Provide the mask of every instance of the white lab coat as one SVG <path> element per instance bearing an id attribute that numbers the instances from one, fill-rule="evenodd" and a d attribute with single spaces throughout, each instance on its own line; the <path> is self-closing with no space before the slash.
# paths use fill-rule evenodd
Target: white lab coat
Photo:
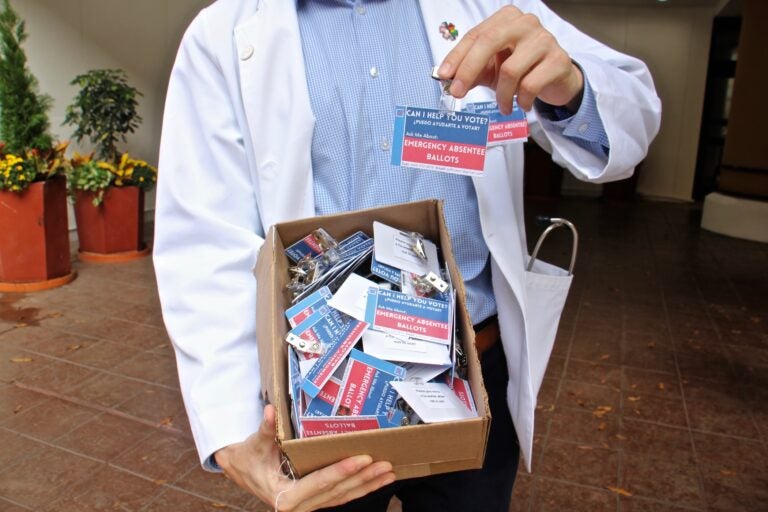
<path id="1" fill-rule="evenodd" d="M 263 414 L 255 332 L 256 282 L 252 272 L 265 230 L 274 223 L 314 215 L 311 145 L 314 122 L 307 86 L 295 5 L 292 0 L 219 0 L 194 19 L 183 40 L 170 81 L 162 137 L 157 198 L 154 258 L 165 323 L 176 350 L 181 388 L 201 461 L 222 447 L 242 440 L 258 429 Z M 484 178 L 474 178 L 479 204 L 483 234 L 492 255 L 493 281 L 502 336 L 510 375 L 508 402 L 526 464 L 530 470 L 536 397 L 552 346 L 530 336 L 532 324 L 557 322 L 541 316 L 528 298 L 527 254 L 523 218 L 523 149 L 519 144 L 489 150 Z M 598 158 L 532 118 L 533 137 L 551 151 L 555 160 L 583 180 L 599 182 L 628 177 L 644 156 L 660 124 L 660 104 L 645 64 L 610 49 L 574 29 L 537 0 L 518 0 L 510 2 L 524 11 L 534 13 L 584 71 L 591 84 L 611 148 L 609 159 Z M 439 35 L 440 22 L 450 20 L 464 33 L 507 3 L 501 0 L 471 1 L 420 0 L 424 21 L 435 64 L 440 62 L 454 44 Z M 475 101 L 493 99 L 493 91 L 476 87 L 467 99 Z"/>

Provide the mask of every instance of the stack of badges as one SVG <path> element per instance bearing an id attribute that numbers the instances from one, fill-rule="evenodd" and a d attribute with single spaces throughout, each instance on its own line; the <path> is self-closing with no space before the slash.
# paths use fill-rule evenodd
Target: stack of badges
<path id="1" fill-rule="evenodd" d="M 299 438 L 469 418 L 478 416 L 461 360 L 461 350 L 455 327 L 456 293 L 436 244 L 417 233 L 403 231 L 380 223 L 374 223 L 373 238 L 360 231 L 338 242 L 324 229 L 317 229 L 286 249 L 286 254 L 294 264 L 289 270 L 291 278 L 288 288 L 293 294 L 293 305 L 284 313 L 291 328 L 287 336 L 292 421 Z"/>

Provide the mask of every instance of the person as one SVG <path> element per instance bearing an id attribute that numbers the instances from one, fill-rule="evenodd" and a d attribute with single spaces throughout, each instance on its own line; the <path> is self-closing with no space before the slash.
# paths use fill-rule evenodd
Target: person
<path id="1" fill-rule="evenodd" d="M 539 0 L 445 2 L 437 0 L 219 0 L 198 14 L 183 38 L 169 85 L 162 136 L 157 197 L 154 260 L 165 323 L 176 350 L 181 388 L 197 448 L 205 469 L 220 470 L 239 485 L 280 510 L 311 510 L 338 505 L 339 510 L 385 510 L 392 494 L 398 494 L 406 510 L 507 510 L 518 462 L 518 445 L 530 470 L 535 399 L 541 380 L 549 353 L 527 337 L 526 318 L 538 313 L 527 304 L 523 283 L 527 253 L 523 219 L 523 149 L 520 143 L 489 149 L 482 179 L 392 166 L 389 161 L 395 104 L 437 108 L 441 89 L 429 74 L 437 63 L 441 79 L 452 79 L 451 94 L 468 102 L 496 100 L 503 114 L 512 111 L 513 97 L 528 114 L 533 138 L 581 180 L 601 182 L 629 177 L 659 130 L 661 106 L 647 67 L 638 60 L 605 47 L 555 15 Z M 389 461 L 373 461 L 366 454 L 346 459 L 291 482 L 280 473 L 280 454 L 275 442 L 275 408 L 262 402 L 255 332 L 256 282 L 252 272 L 266 229 L 279 221 L 426 198 L 443 198 L 456 257 L 466 285 L 468 309 L 477 330 L 498 340 L 481 357 L 493 418 L 484 469 L 397 482 Z"/>

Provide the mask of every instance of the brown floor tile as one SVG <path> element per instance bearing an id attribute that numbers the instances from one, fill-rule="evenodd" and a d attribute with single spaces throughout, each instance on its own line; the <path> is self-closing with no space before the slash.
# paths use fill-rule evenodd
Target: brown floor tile
<path id="1" fill-rule="evenodd" d="M 620 404 L 620 392 L 618 388 L 581 383 L 581 382 L 564 380 L 556 403 L 557 407 L 566 407 L 583 408 L 587 410 L 592 411 L 600 407 L 610 407 L 612 411 L 618 411 Z"/>
<path id="2" fill-rule="evenodd" d="M 690 432 L 684 428 L 676 428 L 639 421 L 623 419 L 620 431 L 621 447 L 627 452 L 644 455 L 652 459 L 660 459 L 685 463 L 694 463 L 695 461 Z"/>
<path id="3" fill-rule="evenodd" d="M 95 412 L 90 409 L 57 399 L 48 399 L 29 409 L 21 412 L 3 423 L 5 428 L 45 441 L 51 441 L 65 434 L 95 417 Z"/>
<path id="4" fill-rule="evenodd" d="M 605 330 L 583 327 L 577 327 L 574 337 L 571 349 L 571 358 L 594 362 L 608 362 L 619 363 L 621 356 L 621 338 L 620 331 L 616 330 Z"/>
<path id="5" fill-rule="evenodd" d="M 179 382 L 175 359 L 148 352 L 144 352 L 114 367 L 112 371 L 116 373 L 166 386 L 177 388 L 179 387 Z"/>
<path id="6" fill-rule="evenodd" d="M 75 353 L 88 347 L 97 342 L 95 339 L 67 333 L 60 333 L 60 334 L 26 343 L 24 349 L 57 358 L 70 359 L 76 354 Z"/>
<path id="7" fill-rule="evenodd" d="M 30 457 L 34 457 L 44 446 L 42 443 L 28 439 L 10 431 L 0 428 L 0 446 L 2 446 L 2 450 L 0 450 L 0 468 L 4 469 L 9 468 Z"/>
<path id="8" fill-rule="evenodd" d="M 217 510 L 225 510 L 232 509 L 223 504 L 213 501 L 209 501 L 186 493 L 171 489 L 166 489 L 143 510 L 143 512 L 166 512 L 174 510 L 189 512 L 214 512 Z"/>
<path id="9" fill-rule="evenodd" d="M 114 469 L 109 467 L 101 467 L 92 477 L 62 491 L 61 497 L 49 505 L 45 510 L 52 512 L 83 512 L 112 510 L 129 511 L 138 511 L 162 491 L 162 487 L 157 484 Z"/>
<path id="10" fill-rule="evenodd" d="M 542 406 L 546 406 L 555 404 L 557 397 L 559 387 L 561 382 L 559 379 L 545 378 L 543 381 L 537 397 L 537 403 Z"/>
<path id="11" fill-rule="evenodd" d="M 0 495 L 35 510 L 40 510 L 53 499 L 60 497 L 63 490 L 68 489 L 80 482 L 93 477 L 97 469 L 102 469 L 99 463 L 53 448 L 45 446 L 34 458 L 28 458 L 17 465 L 0 473 Z"/>
<path id="12" fill-rule="evenodd" d="M 617 496 L 608 490 L 582 487 L 559 481 L 553 481 L 546 479 L 540 479 L 532 508 L 535 512 L 586 512 L 603 511 L 608 512 L 617 510 Z"/>
<path id="13" fill-rule="evenodd" d="M 204 471 L 201 467 L 197 466 L 185 476 L 176 482 L 175 486 L 202 496 L 205 496 L 219 502 L 239 507 L 245 506 L 253 497 L 241 489 L 221 474 L 215 474 Z"/>
<path id="14" fill-rule="evenodd" d="M 614 411 L 604 414 L 599 411 L 597 415 L 588 410 L 560 407 L 553 412 L 549 433 L 549 438 L 595 447 L 616 448 L 621 444 L 618 435 L 620 430 L 619 425 L 619 415 Z"/>
<path id="15" fill-rule="evenodd" d="M 63 437 L 56 440 L 56 445 L 100 460 L 107 461 L 127 450 L 152 433 L 152 428 L 136 422 L 108 414 L 103 414 L 82 425 Z"/>
<path id="16" fill-rule="evenodd" d="M 653 349 L 670 350 L 674 347 L 670 336 L 660 333 L 651 333 L 643 332 L 625 331 L 622 340 L 622 346 L 626 349 Z"/>
<path id="17" fill-rule="evenodd" d="M 0 497 L 0 509 L 4 512 L 26 512 L 32 509 L 20 506 L 10 502 Z"/>
<path id="18" fill-rule="evenodd" d="M 726 471 L 768 473 L 768 454 L 763 443 L 755 441 L 714 434 L 693 432 L 692 436 L 696 449 L 699 464 L 721 469 Z"/>
<path id="19" fill-rule="evenodd" d="M 680 427 L 686 427 L 687 423 L 682 399 L 678 398 L 662 398 L 652 395 L 645 395 L 629 391 L 623 391 L 623 417 L 638 420 L 643 420 L 656 423 Z"/>
<path id="20" fill-rule="evenodd" d="M 121 311 L 121 317 L 125 319 L 133 322 L 146 324 L 161 328 L 164 328 L 164 325 L 160 308 L 142 304 L 134 304 Z"/>
<path id="21" fill-rule="evenodd" d="M 611 364 L 604 364 L 593 362 L 587 362 L 572 359 L 568 361 L 567 367 L 565 373 L 565 379 L 586 383 L 617 388 L 621 385 L 621 367 Z"/>
<path id="22" fill-rule="evenodd" d="M 768 503 L 768 472 L 740 472 L 715 468 L 705 467 L 701 469 L 705 497 L 710 510 L 726 512 L 740 511 L 761 512 L 766 510 L 766 503 Z"/>
<path id="23" fill-rule="evenodd" d="M 0 333 L 0 347 L 11 348 L 19 348 L 24 349 L 29 345 L 44 340 L 50 339 L 59 335 L 59 331 L 42 326 L 31 326 L 22 328 L 14 328 Z"/>
<path id="24" fill-rule="evenodd" d="M 625 453 L 623 457 L 623 465 L 621 483 L 620 487 L 639 497 L 645 497 L 669 502 L 681 506 L 703 508 L 704 501 L 700 491 L 698 470 L 695 465 L 649 458 L 643 454 Z"/>
<path id="25" fill-rule="evenodd" d="M 144 385 L 144 390 L 127 401 L 122 403 L 115 408 L 121 411 L 157 424 L 167 424 L 179 416 L 183 408 L 183 404 L 180 392 L 154 386 L 150 385 Z"/>
<path id="26" fill-rule="evenodd" d="M 652 395 L 665 398 L 681 398 L 681 391 L 678 377 L 676 375 L 627 367 L 623 369 L 622 389 L 628 393 L 636 393 L 646 395 Z"/>
<path id="27" fill-rule="evenodd" d="M 621 356 L 621 360 L 622 364 L 628 367 L 640 369 L 651 370 L 675 374 L 677 370 L 675 362 L 674 353 L 670 350 L 666 350 L 657 346 L 646 346 L 641 347 L 635 346 L 625 346 Z"/>
<path id="28" fill-rule="evenodd" d="M 705 381 L 692 380 L 683 382 L 684 395 L 692 429 L 756 439 L 760 435 L 751 417 L 751 405 L 738 399 L 733 391 L 719 384 Z"/>
<path id="29" fill-rule="evenodd" d="M 537 475 L 552 478 L 603 488 L 617 485 L 617 476 L 619 457 L 619 452 L 603 448 L 593 448 L 588 446 L 550 439 L 547 445 L 541 462 L 537 470 Z"/>
<path id="30" fill-rule="evenodd" d="M 93 404 L 104 407 L 114 407 L 144 392 L 147 385 L 121 376 L 104 373 L 100 373 L 87 381 L 83 382 L 80 386 L 69 392 L 68 396 Z"/>
<path id="31" fill-rule="evenodd" d="M 28 386 L 57 393 L 66 393 L 76 387 L 83 382 L 97 374 L 95 370 L 58 360 L 54 360 L 48 365 L 33 373 L 26 373 L 18 378 L 16 381 Z"/>
<path id="32" fill-rule="evenodd" d="M 4 385 L 0 387 L 0 424 L 23 411 L 28 410 L 48 397 L 32 391 L 23 389 L 12 384 L 10 385 Z"/>
<path id="33" fill-rule="evenodd" d="M 634 497 L 620 497 L 620 512 L 688 512 L 693 511 L 702 512 L 706 511 L 706 508 L 682 508 L 671 504 L 632 496 Z"/>
<path id="34" fill-rule="evenodd" d="M 12 347 L 0 347 L 0 383 L 10 383 L 27 375 L 33 374 L 38 371 L 50 365 L 53 361 L 52 359 L 36 354 Z"/>
<path id="35" fill-rule="evenodd" d="M 684 354 L 680 353 L 677 357 L 682 379 L 697 379 L 711 381 L 721 383 L 729 383 L 735 381 L 735 375 L 731 368 L 730 362 L 724 354 L 721 355 L 709 353 L 693 354 Z"/>
<path id="36" fill-rule="evenodd" d="M 119 344 L 107 341 L 98 341 L 87 346 L 73 354 L 69 359 L 70 360 L 77 363 L 107 370 L 130 359 L 139 353 L 139 351 Z"/>
<path id="37" fill-rule="evenodd" d="M 536 484 L 537 480 L 532 477 L 518 473 L 513 490 L 512 498 L 509 510 L 508 512 L 529 512 L 531 504 L 531 496 L 533 489 Z"/>
<path id="38" fill-rule="evenodd" d="M 130 347 L 143 350 L 152 349 L 165 344 L 169 344 L 170 342 L 165 329 L 142 324 L 133 324 L 130 329 L 120 333 L 120 339 L 116 339 Z"/>
<path id="39" fill-rule="evenodd" d="M 123 453 L 111 462 L 115 465 L 155 480 L 165 480 L 172 483 L 200 463 L 192 440 L 176 435 L 155 431 L 132 448 Z"/>
<path id="40" fill-rule="evenodd" d="M 566 358 L 562 357 L 552 356 L 549 361 L 546 371 L 545 377 L 549 378 L 558 379 L 562 378 L 564 371 Z"/>

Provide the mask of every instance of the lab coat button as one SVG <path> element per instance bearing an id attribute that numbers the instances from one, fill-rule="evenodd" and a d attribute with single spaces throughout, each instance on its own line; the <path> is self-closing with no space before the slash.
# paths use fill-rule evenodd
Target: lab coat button
<path id="1" fill-rule="evenodd" d="M 588 131 L 589 127 L 589 124 L 587 123 L 582 123 L 578 128 L 579 133 L 583 135 L 584 134 Z"/>
<path id="2" fill-rule="evenodd" d="M 390 141 L 386 138 L 382 138 L 380 144 L 380 149 L 384 151 L 388 151 L 391 147 Z"/>
<path id="3" fill-rule="evenodd" d="M 365 6 L 358 4 L 355 9 L 356 11 L 359 15 L 363 15 L 366 13 L 366 9 Z"/>
<path id="4" fill-rule="evenodd" d="M 255 50 L 254 46 L 250 45 L 249 45 L 243 49 L 240 56 L 241 60 L 245 61 L 246 60 L 250 59 L 253 55 L 255 51 Z"/>
<path id="5" fill-rule="evenodd" d="M 374 66 L 370 68 L 369 73 L 372 78 L 377 78 L 379 75 L 379 71 L 377 67 L 375 66 Z"/>

